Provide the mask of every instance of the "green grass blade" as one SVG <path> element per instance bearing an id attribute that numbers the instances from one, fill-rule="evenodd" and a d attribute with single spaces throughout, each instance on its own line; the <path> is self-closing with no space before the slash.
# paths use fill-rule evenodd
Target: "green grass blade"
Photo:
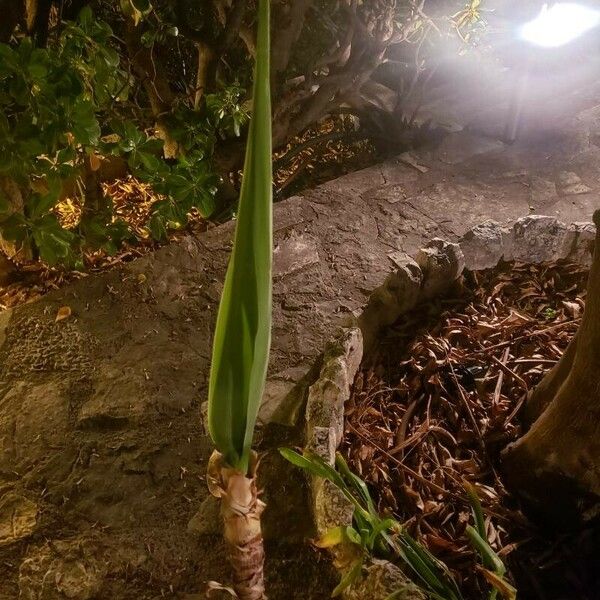
<path id="1" fill-rule="evenodd" d="M 333 484 L 352 502 L 356 509 L 365 512 L 360 502 L 352 493 L 350 488 L 339 473 L 323 459 L 319 456 L 310 452 L 305 451 L 304 454 L 300 454 L 288 448 L 280 448 L 279 451 L 284 458 L 294 465 L 303 469 L 312 474 L 327 480 Z"/>
<path id="2" fill-rule="evenodd" d="M 315 454 L 307 452 L 301 454 L 289 448 L 280 448 L 279 451 L 282 456 L 292 464 L 305 470 L 312 474 L 328 480 L 333 483 L 340 489 L 344 485 L 344 481 L 331 465 L 327 464 L 323 459 Z"/>
<path id="3" fill-rule="evenodd" d="M 405 531 L 402 531 L 399 536 L 405 556 L 404 557 L 407 561 L 410 567 L 430 586 L 430 590 L 434 591 L 447 600 L 462 600 L 462 595 L 454 578 L 445 564 L 437 559 L 423 545 L 419 543 Z"/>
<path id="4" fill-rule="evenodd" d="M 269 0 L 260 0 L 258 4 L 258 26 L 253 111 L 248 140 L 234 245 L 227 272 L 217 319 L 210 376 L 208 420 L 211 437 L 228 464 L 245 472 L 248 468 L 249 454 L 256 419 L 264 387 L 270 344 L 272 280 L 272 150 L 270 90 L 270 9 Z"/>
<path id="5" fill-rule="evenodd" d="M 485 567 L 493 571 L 502 577 L 506 572 L 506 568 L 503 562 L 494 551 L 487 540 L 481 537 L 477 530 L 471 526 L 466 526 L 466 533 L 473 547 L 478 551 L 482 558 L 482 561 Z"/>
<path id="6" fill-rule="evenodd" d="M 487 536 L 483 511 L 480 500 L 475 487 L 468 482 L 465 482 L 464 486 L 468 496 L 471 506 L 476 528 L 480 536 L 485 539 Z"/>
<path id="7" fill-rule="evenodd" d="M 341 475 L 352 487 L 359 498 L 364 504 L 365 509 L 372 515 L 378 515 L 373 501 L 367 486 L 364 481 L 357 476 L 351 471 L 342 455 L 338 452 L 336 455 L 336 465 L 338 470 Z"/>

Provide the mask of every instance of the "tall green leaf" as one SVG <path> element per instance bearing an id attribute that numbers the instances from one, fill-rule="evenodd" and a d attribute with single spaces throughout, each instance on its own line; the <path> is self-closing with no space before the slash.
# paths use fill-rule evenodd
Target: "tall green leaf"
<path id="1" fill-rule="evenodd" d="M 217 320 L 210 377 L 208 418 L 211 437 L 229 465 L 244 472 L 248 470 L 249 454 L 257 415 L 264 387 L 270 344 L 271 313 L 272 217 L 272 163 L 270 84 L 270 11 L 269 0 L 260 0 L 258 4 L 258 25 L 253 110 L 249 133 L 234 245 L 227 272 Z"/>

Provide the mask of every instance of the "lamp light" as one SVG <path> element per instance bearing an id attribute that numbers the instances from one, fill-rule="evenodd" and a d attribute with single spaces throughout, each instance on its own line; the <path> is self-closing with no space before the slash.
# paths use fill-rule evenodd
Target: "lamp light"
<path id="1" fill-rule="evenodd" d="M 537 17 L 529 22 L 521 26 L 519 33 L 520 38 L 534 45 L 545 48 L 553 48 L 565 45 L 591 30 L 600 24 L 600 11 L 581 4 L 567 2 L 550 5 L 545 4 Z"/>

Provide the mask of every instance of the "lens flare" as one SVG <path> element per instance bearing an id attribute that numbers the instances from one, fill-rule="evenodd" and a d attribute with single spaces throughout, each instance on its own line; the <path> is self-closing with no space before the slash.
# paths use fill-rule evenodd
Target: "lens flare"
<path id="1" fill-rule="evenodd" d="M 545 5 L 537 17 L 520 28 L 519 34 L 522 39 L 534 45 L 547 48 L 559 47 L 567 44 L 594 28 L 600 24 L 600 12 L 589 7 L 575 3 L 558 3 L 551 6 Z"/>

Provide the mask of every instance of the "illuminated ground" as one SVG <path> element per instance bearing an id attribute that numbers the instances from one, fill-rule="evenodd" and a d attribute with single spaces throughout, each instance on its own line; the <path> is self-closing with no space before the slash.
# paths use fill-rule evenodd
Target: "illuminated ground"
<path id="1" fill-rule="evenodd" d="M 51 292 L 39 301 L 0 313 L 0 483 L 5 496 L 0 502 L 0 598 L 17 598 L 21 570 L 21 589 L 38 593 L 44 573 L 70 574 L 79 590 L 92 590 L 100 600 L 134 600 L 176 598 L 203 591 L 206 579 L 227 579 L 220 537 L 187 532 L 187 526 L 206 494 L 203 478 L 210 445 L 202 430 L 199 407 L 205 396 L 211 332 L 232 233 L 231 223 L 177 243 L 112 270 Z M 304 375 L 339 322 L 357 312 L 391 269 L 390 255 L 399 251 L 413 252 L 423 240 L 438 236 L 453 239 L 488 217 L 505 224 L 529 213 L 555 215 L 565 222 L 588 220 L 599 203 L 600 159 L 600 108 L 587 110 L 552 133 L 541 132 L 509 148 L 493 140 L 460 134 L 447 139 L 437 150 L 403 157 L 347 176 L 280 203 L 275 210 L 276 236 L 273 350 L 268 391 L 274 404 Z M 277 506 L 282 481 L 292 481 L 279 473 L 267 491 L 279 529 L 284 518 L 291 524 L 281 544 L 271 543 L 269 570 L 273 600 L 323 598 L 332 582 L 328 566 L 301 540 L 312 535 L 301 496 L 292 506 Z M 296 439 L 293 429 L 275 427 L 278 441 Z M 71 317 L 55 323 L 59 307 L 70 306 Z M 291 557 L 302 556 L 297 570 L 289 571 Z M 14 514 L 23 516 L 15 529 Z M 46 591 L 39 598 L 56 598 Z"/>

